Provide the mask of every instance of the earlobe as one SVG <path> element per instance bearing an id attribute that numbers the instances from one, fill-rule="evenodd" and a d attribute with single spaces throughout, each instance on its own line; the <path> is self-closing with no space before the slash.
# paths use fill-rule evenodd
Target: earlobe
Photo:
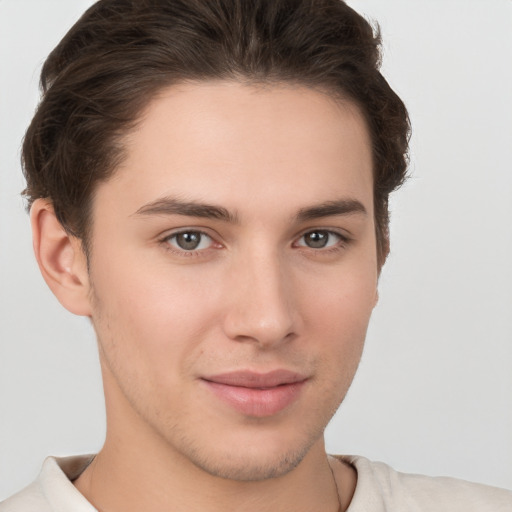
<path id="1" fill-rule="evenodd" d="M 89 280 L 86 257 L 83 251 L 80 240 L 68 234 L 56 217 L 52 203 L 44 199 L 37 199 L 31 207 L 31 221 L 34 251 L 41 273 L 47 284 L 61 304 L 72 313 L 84 316 L 91 316 L 89 296 Z"/>

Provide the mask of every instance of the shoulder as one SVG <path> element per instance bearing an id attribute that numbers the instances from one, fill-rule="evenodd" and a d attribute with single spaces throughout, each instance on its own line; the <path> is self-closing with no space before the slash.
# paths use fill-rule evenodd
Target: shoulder
<path id="1" fill-rule="evenodd" d="M 81 456 L 79 457 L 55 458 L 49 457 L 45 460 L 38 478 L 31 484 L 6 500 L 0 503 L 0 512 L 52 512 L 64 510 L 73 510 L 73 512 L 95 512 L 95 510 L 76 489 L 72 482 L 91 461 L 93 456 Z"/>
<path id="2" fill-rule="evenodd" d="M 24 489 L 4 501 L 0 502 L 0 512 L 51 512 L 38 481 L 35 481 Z"/>
<path id="3" fill-rule="evenodd" d="M 339 456 L 338 459 L 355 467 L 358 477 L 355 492 L 350 506 L 347 512 L 383 512 L 388 511 L 403 512 L 512 512 L 512 492 L 506 490 L 448 477 L 431 477 L 413 474 L 407 474 L 396 471 L 382 462 L 373 462 L 363 457 L 349 456 Z"/>

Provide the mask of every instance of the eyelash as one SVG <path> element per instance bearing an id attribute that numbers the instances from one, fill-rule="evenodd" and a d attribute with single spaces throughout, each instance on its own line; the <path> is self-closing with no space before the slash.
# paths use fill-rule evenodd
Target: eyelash
<path id="1" fill-rule="evenodd" d="M 293 245 L 312 251 L 316 254 L 323 254 L 335 252 L 339 251 L 347 247 L 351 240 L 348 236 L 337 231 L 330 229 L 310 229 L 302 234 Z M 334 236 L 339 240 L 332 245 L 325 247 L 316 248 L 305 245 L 298 245 L 298 241 L 304 239 L 308 235 L 310 235 L 314 233 L 319 233 L 326 234 L 330 237 Z"/>
<path id="2" fill-rule="evenodd" d="M 343 234 L 338 231 L 330 229 L 310 229 L 302 233 L 293 244 L 293 247 L 300 247 L 318 254 L 327 254 L 339 251 L 345 249 L 352 239 L 345 234 Z M 205 252 L 213 247 L 198 249 L 188 250 L 172 246 L 170 241 L 183 234 L 196 234 L 202 237 L 207 237 L 211 240 L 213 245 L 218 244 L 219 248 L 223 246 L 220 243 L 216 242 L 214 238 L 207 233 L 199 229 L 182 229 L 182 230 L 169 234 L 162 238 L 159 242 L 168 251 L 181 257 L 199 257 L 203 256 Z M 322 233 L 336 237 L 340 240 L 332 246 L 324 248 L 315 248 L 304 245 L 298 245 L 298 241 L 303 239 L 306 236 L 313 233 Z"/>
<path id="3" fill-rule="evenodd" d="M 169 234 L 162 238 L 160 242 L 164 247 L 164 249 L 172 253 L 182 257 L 198 257 L 202 256 L 204 252 L 211 248 L 210 247 L 203 249 L 187 250 L 172 246 L 170 241 L 183 234 L 197 234 L 203 237 L 209 237 L 214 245 L 216 243 L 213 237 L 201 230 L 197 229 L 182 229 L 182 230 Z"/>

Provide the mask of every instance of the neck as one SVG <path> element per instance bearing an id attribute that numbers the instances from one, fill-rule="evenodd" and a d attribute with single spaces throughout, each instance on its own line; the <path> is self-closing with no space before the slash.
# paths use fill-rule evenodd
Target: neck
<path id="1" fill-rule="evenodd" d="M 151 510 L 155 512 L 165 512 L 173 510 L 186 510 L 192 512 L 218 512 L 228 510 L 248 512 L 281 512 L 293 510 L 298 512 L 316 510 L 322 505 L 322 510 L 336 512 L 339 508 L 338 490 L 332 475 L 327 457 L 320 447 L 313 447 L 300 464 L 286 475 L 261 481 L 240 482 L 212 476 L 195 466 L 191 467 L 174 454 L 165 456 L 161 453 L 156 457 L 146 450 L 140 451 L 123 443 L 123 448 L 106 442 L 103 449 L 75 483 L 78 490 L 101 512 L 133 512 L 143 510 Z"/>
<path id="2" fill-rule="evenodd" d="M 132 512 L 143 510 L 162 512 L 185 510 L 192 512 L 218 512 L 228 510 L 235 510 L 243 512 L 282 512 L 286 511 L 307 512 L 321 508 L 327 512 L 338 512 L 340 503 L 338 489 L 343 499 L 343 511 L 348 505 L 352 492 L 351 485 L 352 472 L 342 465 L 334 463 L 332 472 L 325 452 L 322 438 L 315 444 L 297 467 L 285 475 L 260 481 L 234 481 L 210 475 L 170 450 L 155 446 L 148 448 L 148 444 L 136 443 L 122 438 L 112 439 L 108 437 L 102 450 L 75 483 L 76 487 L 95 507 L 99 512 Z M 338 485 L 333 478 L 334 473 Z"/>

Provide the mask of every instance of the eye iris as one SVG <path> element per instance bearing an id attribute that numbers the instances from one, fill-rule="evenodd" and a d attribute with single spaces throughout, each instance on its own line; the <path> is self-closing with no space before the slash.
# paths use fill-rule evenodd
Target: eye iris
<path id="1" fill-rule="evenodd" d="M 201 241 L 201 234 L 197 232 L 184 232 L 176 235 L 176 242 L 178 246 L 182 249 L 187 250 L 192 250 L 196 249 L 199 245 Z"/>
<path id="2" fill-rule="evenodd" d="M 317 232 L 312 232 L 305 235 L 305 240 L 307 245 L 312 248 L 321 248 L 325 247 L 328 241 L 328 233 L 324 232 L 316 231 Z"/>

